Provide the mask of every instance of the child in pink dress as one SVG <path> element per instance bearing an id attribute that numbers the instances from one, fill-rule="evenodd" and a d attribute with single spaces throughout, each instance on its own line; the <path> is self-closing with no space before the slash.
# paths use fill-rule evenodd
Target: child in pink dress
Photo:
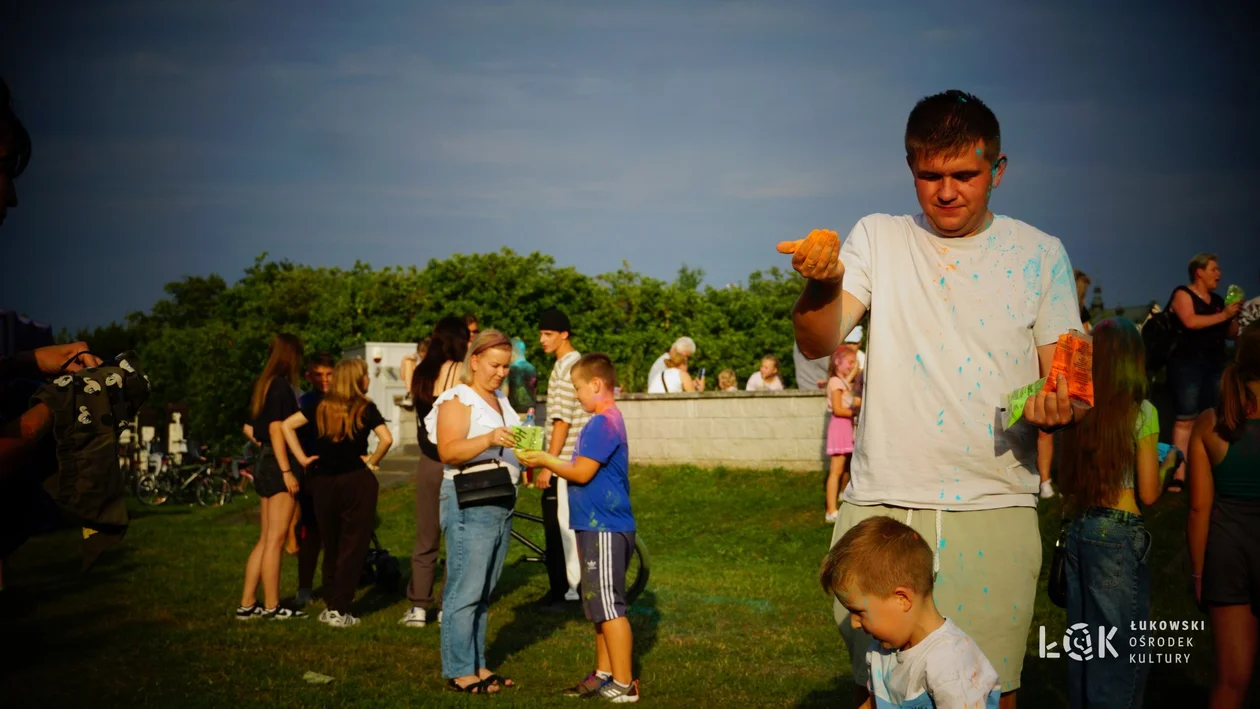
<path id="1" fill-rule="evenodd" d="M 860 398 L 853 394 L 853 383 L 858 373 L 856 353 L 852 347 L 842 345 L 830 358 L 827 387 L 827 407 L 831 415 L 827 431 L 826 450 L 830 458 L 830 469 L 826 484 L 826 522 L 833 523 L 836 517 L 838 495 L 847 486 L 849 474 L 849 459 L 854 447 L 854 419 L 860 406 Z"/>

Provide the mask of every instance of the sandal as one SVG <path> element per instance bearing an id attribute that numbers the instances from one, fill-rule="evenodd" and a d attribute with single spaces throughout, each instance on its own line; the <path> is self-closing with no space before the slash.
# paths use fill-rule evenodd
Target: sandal
<path id="1" fill-rule="evenodd" d="M 501 688 L 513 688 L 516 686 L 514 681 L 512 679 L 503 677 L 496 673 L 492 673 L 483 680 L 483 684 L 497 686 Z"/>
<path id="2" fill-rule="evenodd" d="M 471 683 L 465 686 L 459 685 L 455 678 L 448 679 L 446 690 L 454 692 L 476 694 L 484 694 L 488 693 L 486 686 L 486 680 Z"/>

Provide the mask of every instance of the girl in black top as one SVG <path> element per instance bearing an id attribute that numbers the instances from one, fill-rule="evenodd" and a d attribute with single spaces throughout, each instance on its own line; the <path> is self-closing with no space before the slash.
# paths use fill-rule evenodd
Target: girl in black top
<path id="1" fill-rule="evenodd" d="M 1173 435 L 1173 444 L 1182 451 L 1187 451 L 1194 422 L 1200 413 L 1215 408 L 1220 381 L 1226 362 L 1226 340 L 1237 337 L 1240 304 L 1225 305 L 1223 297 L 1213 291 L 1221 284 L 1222 274 L 1215 254 L 1197 254 L 1188 265 L 1189 286 L 1179 286 L 1172 295 L 1170 306 L 1182 328 L 1167 364 L 1168 381 L 1174 397 L 1176 418 Z M 1181 492 L 1185 477 L 1184 462 L 1175 472 L 1170 491 Z"/>
<path id="2" fill-rule="evenodd" d="M 287 418 L 283 424 L 284 436 L 296 459 L 307 471 L 307 484 L 312 496 L 325 554 L 323 573 L 327 609 L 319 619 L 333 627 L 352 627 L 360 621 L 349 612 L 369 547 L 374 524 L 379 484 L 373 472 L 392 444 L 392 437 L 378 408 L 365 396 L 370 383 L 366 362 L 358 358 L 340 361 L 334 370 L 332 386 L 318 403 L 313 403 Z M 317 432 L 311 456 L 303 448 L 296 432 L 313 421 Z M 375 431 L 379 442 L 371 456 L 367 455 L 369 435 Z"/>
<path id="3" fill-rule="evenodd" d="M 458 383 L 457 374 L 465 356 L 470 336 L 464 317 L 444 317 L 436 324 L 430 338 L 427 356 L 421 360 L 412 379 L 411 396 L 415 409 L 421 453 L 416 472 L 416 531 L 411 562 L 412 573 L 406 594 L 412 604 L 399 623 L 405 627 L 421 628 L 434 620 L 435 593 L 434 585 L 441 538 L 439 499 L 444 467 L 440 460 L 436 445 L 430 441 L 424 422 L 438 395 Z M 440 609 L 435 615 L 440 622 Z"/>
<path id="4" fill-rule="evenodd" d="M 296 336 L 281 333 L 274 338 L 263 373 L 254 384 L 250 405 L 254 434 L 262 442 L 262 454 L 255 471 L 255 488 L 261 500 L 260 531 L 259 539 L 248 558 L 241 601 L 235 616 L 241 620 L 263 617 L 280 620 L 306 616 L 303 612 L 279 607 L 279 587 L 282 550 L 295 504 L 294 495 L 299 490 L 299 483 L 290 466 L 282 431 L 282 422 L 297 410 L 297 385 L 303 354 L 303 345 Z M 256 594 L 260 580 L 263 588 L 264 605 L 258 605 Z"/>

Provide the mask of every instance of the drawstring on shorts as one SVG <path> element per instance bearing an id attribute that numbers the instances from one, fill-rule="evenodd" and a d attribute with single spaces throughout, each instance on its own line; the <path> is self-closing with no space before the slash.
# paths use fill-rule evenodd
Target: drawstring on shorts
<path id="1" fill-rule="evenodd" d="M 942 525 L 942 511 L 938 509 L 935 512 L 935 542 L 933 546 L 933 571 L 934 577 L 939 572 L 940 562 L 941 531 Z M 912 526 L 914 510 L 910 508 L 907 512 L 906 523 L 907 526 Z"/>

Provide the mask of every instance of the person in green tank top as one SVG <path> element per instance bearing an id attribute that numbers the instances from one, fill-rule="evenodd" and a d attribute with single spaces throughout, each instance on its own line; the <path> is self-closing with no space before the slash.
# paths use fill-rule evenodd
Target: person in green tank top
<path id="1" fill-rule="evenodd" d="M 1211 694 L 1211 707 L 1244 707 L 1256 656 L 1260 606 L 1260 324 L 1252 323 L 1239 336 L 1235 359 L 1223 372 L 1217 406 L 1198 416 L 1193 429 L 1188 456 L 1191 507 L 1187 528 L 1196 601 L 1207 608 L 1213 632 L 1216 679 Z"/>

